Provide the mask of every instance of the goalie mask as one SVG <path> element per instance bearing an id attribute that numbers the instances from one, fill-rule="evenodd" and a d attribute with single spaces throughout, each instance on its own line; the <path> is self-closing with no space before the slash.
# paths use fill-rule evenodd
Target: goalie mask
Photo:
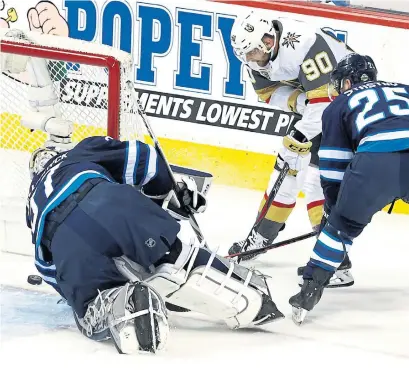
<path id="1" fill-rule="evenodd" d="M 33 177 L 43 171 L 49 161 L 53 158 L 59 154 L 63 152 L 55 147 L 43 147 L 39 148 L 32 153 L 30 158 L 29 165 L 30 178 L 33 179 Z"/>

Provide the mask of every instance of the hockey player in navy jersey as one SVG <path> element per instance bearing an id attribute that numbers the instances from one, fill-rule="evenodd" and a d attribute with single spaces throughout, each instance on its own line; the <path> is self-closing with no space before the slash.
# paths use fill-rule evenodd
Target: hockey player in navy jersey
<path id="1" fill-rule="evenodd" d="M 137 140 L 122 141 L 107 137 L 89 137 L 73 146 L 71 139 L 74 123 L 63 118 L 60 91 L 53 81 L 46 60 L 5 53 L 1 60 L 1 72 L 24 73 L 28 75 L 27 104 L 30 108 L 21 118 L 21 124 L 29 129 L 43 131 L 49 135 L 49 140 L 31 155 L 29 167 L 32 180 L 27 201 L 26 218 L 35 248 L 35 265 L 45 281 L 55 288 L 73 309 L 78 328 L 88 337 L 97 340 L 112 339 L 120 353 L 131 353 L 139 350 L 154 352 L 164 347 L 169 329 L 165 304 L 205 314 L 223 321 L 232 329 L 264 324 L 283 317 L 272 300 L 266 277 L 219 256 L 198 239 L 189 222 L 191 214 L 203 212 L 206 207 L 205 192 L 210 183 L 195 176 L 199 171 L 183 169 L 177 186 L 173 180 L 168 165 L 156 148 Z M 129 84 L 123 84 L 124 94 L 128 95 Z"/>
<path id="2" fill-rule="evenodd" d="M 369 56 L 350 54 L 340 61 L 331 75 L 331 81 L 334 88 L 339 94 L 323 113 L 323 135 L 319 153 L 321 182 L 324 191 L 326 213 L 321 224 L 322 230 L 312 252 L 311 257 L 303 272 L 304 282 L 300 292 L 288 300 L 293 307 L 293 318 L 296 323 L 302 323 L 307 313 L 318 303 L 329 280 L 342 261 L 352 245 L 353 239 L 359 236 L 374 214 L 396 199 L 409 199 L 409 86 L 403 84 L 377 81 L 377 70 L 373 61 Z"/>
<path id="3" fill-rule="evenodd" d="M 269 295 L 266 281 L 251 271 L 219 256 L 205 248 L 198 241 L 187 221 L 183 221 L 190 212 L 203 212 L 206 207 L 206 200 L 191 177 L 183 177 L 176 190 L 172 188 L 172 182 L 165 162 L 152 146 L 139 141 L 121 141 L 106 137 L 90 137 L 82 141 L 69 151 L 59 149 L 58 144 L 49 144 L 33 153 L 30 163 L 30 170 L 33 175 L 27 205 L 27 224 L 32 230 L 36 266 L 46 282 L 52 285 L 67 301 L 74 311 L 77 325 L 86 336 L 99 340 L 112 337 L 120 353 L 131 353 L 137 350 L 154 352 L 162 348 L 166 340 L 167 318 L 162 299 L 171 304 L 225 321 L 230 328 L 237 328 L 263 324 L 283 317 Z M 162 207 L 164 201 L 169 202 L 168 212 Z"/>

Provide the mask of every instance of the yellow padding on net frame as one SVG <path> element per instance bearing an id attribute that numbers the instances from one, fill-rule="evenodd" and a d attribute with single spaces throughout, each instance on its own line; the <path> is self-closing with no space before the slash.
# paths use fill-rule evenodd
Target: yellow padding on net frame
<path id="1" fill-rule="evenodd" d="M 266 187 L 275 162 L 275 156 L 253 152 L 228 148 L 164 138 L 159 138 L 160 143 L 169 162 L 175 164 L 194 168 L 212 173 L 216 183 L 232 186 L 264 191 Z M 0 117 L 0 148 L 28 151 L 33 151 L 44 143 L 46 139 L 46 134 L 39 132 L 33 132 L 19 125 L 18 117 L 2 113 Z M 106 129 L 87 126 L 75 125 L 75 130 L 73 136 L 73 141 L 79 141 L 88 135 L 106 135 Z M 393 212 L 409 214 L 409 205 L 401 201 L 395 203 Z M 149 137 L 145 137 L 146 142 L 152 143 Z"/>

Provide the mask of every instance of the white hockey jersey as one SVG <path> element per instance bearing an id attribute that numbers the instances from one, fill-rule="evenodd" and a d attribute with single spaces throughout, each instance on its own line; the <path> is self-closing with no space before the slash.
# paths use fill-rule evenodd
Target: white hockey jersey
<path id="1" fill-rule="evenodd" d="M 324 110 L 330 102 L 328 94 L 328 87 L 331 72 L 342 58 L 353 51 L 345 44 L 320 29 L 315 28 L 303 22 L 283 18 L 279 18 L 272 22 L 279 36 L 278 42 L 279 46 L 277 55 L 263 67 L 259 66 L 256 62 L 246 62 L 254 88 L 261 99 L 284 110 L 290 110 L 303 115 L 302 119 L 295 124 L 295 128 L 301 132 L 310 140 L 322 131 L 321 117 Z M 308 99 L 308 103 L 304 109 L 302 102 L 304 98 Z"/>

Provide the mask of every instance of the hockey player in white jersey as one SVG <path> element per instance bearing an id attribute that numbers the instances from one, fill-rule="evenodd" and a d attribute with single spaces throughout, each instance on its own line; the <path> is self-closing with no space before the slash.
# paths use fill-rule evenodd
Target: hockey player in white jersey
<path id="1" fill-rule="evenodd" d="M 277 160 L 264 197 L 260 205 L 259 214 L 263 208 L 268 195 L 278 176 L 284 162 L 290 164 L 290 170 L 273 202 L 257 230 L 250 236 L 248 245 L 243 241 L 234 243 L 229 252 L 230 254 L 237 253 L 244 249 L 248 250 L 261 248 L 272 243 L 282 229 L 295 206 L 298 193 L 303 190 L 306 196 L 308 214 L 313 228 L 318 231 L 323 214 L 324 195 L 321 188 L 317 154 L 320 143 L 322 126 L 321 115 L 330 102 L 328 90 L 329 75 L 340 59 L 352 51 L 346 45 L 323 31 L 312 27 L 306 23 L 285 18 L 272 19 L 267 12 L 252 11 L 245 16 L 236 20 L 231 31 L 231 44 L 236 54 L 246 66 L 255 90 L 261 99 L 273 106 L 302 115 L 302 119 L 297 122 L 293 130 L 283 138 L 283 142 L 278 152 Z M 347 256 L 331 281 L 330 287 L 353 285 L 353 279 L 349 271 L 351 265 Z M 302 276 L 302 268 L 297 273 Z"/>
<path id="2" fill-rule="evenodd" d="M 169 329 L 164 302 L 222 320 L 232 329 L 265 324 L 284 317 L 273 302 L 265 277 L 219 256 L 200 243 L 186 218 L 191 213 L 202 213 L 206 207 L 206 199 L 192 177 L 183 176 L 175 189 L 165 161 L 155 148 L 138 140 L 122 141 L 107 137 L 88 137 L 73 147 L 71 140 L 73 122 L 61 119 L 58 100 L 44 60 L 27 58 L 18 65 L 19 70 L 28 69 L 31 73 L 30 105 L 34 110 L 21 118 L 22 124 L 30 129 L 47 132 L 50 136 L 44 147 L 33 152 L 29 166 L 32 179 L 28 196 L 26 212 L 27 226 L 31 229 L 35 255 L 35 265 L 41 275 L 72 307 L 78 327 L 83 334 L 94 340 L 106 340 L 112 338 L 120 354 L 140 351 L 155 352 L 165 347 Z"/>

